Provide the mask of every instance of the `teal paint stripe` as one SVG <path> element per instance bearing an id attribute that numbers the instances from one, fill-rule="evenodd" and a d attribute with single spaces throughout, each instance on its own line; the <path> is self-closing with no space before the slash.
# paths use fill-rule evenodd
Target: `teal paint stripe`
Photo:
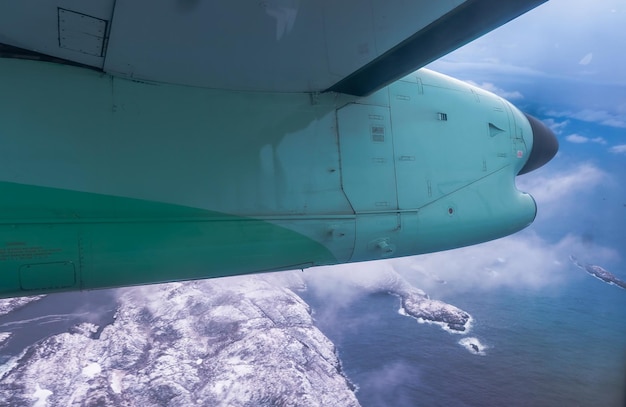
<path id="1" fill-rule="evenodd" d="M 50 188 L 9 183 L 0 183 L 0 210 L 2 222 L 0 226 L 0 296 L 29 295 L 50 292 L 101 288 L 216 277 L 333 263 L 338 262 L 327 248 L 307 236 L 263 220 L 235 216 L 169 204 Z M 77 274 L 74 284 L 68 285 L 71 280 L 66 272 L 73 268 Z"/>

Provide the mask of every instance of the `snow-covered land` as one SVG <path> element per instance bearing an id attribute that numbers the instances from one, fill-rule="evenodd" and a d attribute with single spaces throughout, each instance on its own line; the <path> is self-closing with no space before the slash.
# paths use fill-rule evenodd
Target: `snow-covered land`
<path id="1" fill-rule="evenodd" d="M 227 406 L 279 405 L 284 406 L 359 406 L 353 387 L 344 376 L 333 344 L 314 326 L 308 306 L 290 289 L 280 287 L 285 285 L 303 287 L 302 281 L 295 273 L 287 277 L 251 276 L 169 284 L 120 290 L 119 305 L 114 322 L 100 331 L 92 324 L 81 324 L 67 333 L 56 335 L 28 348 L 8 366 L 12 366 L 0 379 L 0 399 L 7 405 L 54 406 L 58 405 Z M 289 280 L 277 284 L 276 278 Z"/>
<path id="2" fill-rule="evenodd" d="M 0 299 L 0 315 L 4 315 L 26 305 L 30 303 L 38 300 L 44 297 L 44 295 L 40 295 L 36 296 Z"/>
<path id="3" fill-rule="evenodd" d="M 0 348 L 2 348 L 7 340 L 11 335 L 11 333 L 5 332 L 0 332 Z"/>

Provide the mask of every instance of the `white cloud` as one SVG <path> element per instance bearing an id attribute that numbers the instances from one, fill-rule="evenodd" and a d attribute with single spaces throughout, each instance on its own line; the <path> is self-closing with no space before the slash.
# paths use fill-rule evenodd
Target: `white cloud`
<path id="1" fill-rule="evenodd" d="M 307 284 L 314 289 L 316 295 L 321 296 L 332 313 L 339 313 L 342 308 L 349 307 L 352 302 L 366 294 L 388 290 L 388 287 L 409 283 L 435 298 L 444 299 L 463 292 L 479 290 L 486 291 L 504 288 L 537 289 L 556 287 L 571 279 L 586 277 L 570 263 L 569 256 L 574 255 L 582 260 L 601 265 L 620 259 L 619 254 L 613 249 L 603 247 L 573 235 L 567 235 L 559 241 L 552 243 L 529 231 L 473 246 L 441 252 L 387 260 L 347 264 L 314 268 L 304 274 Z"/>
<path id="2" fill-rule="evenodd" d="M 554 173 L 544 172 L 541 175 L 533 172 L 532 176 L 523 176 L 517 177 L 517 182 L 518 186 L 521 190 L 528 191 L 542 208 L 542 211 L 547 212 L 554 209 L 562 210 L 565 202 L 572 202 L 571 197 L 575 194 L 586 191 L 589 191 L 600 184 L 610 182 L 610 176 L 606 173 L 590 163 L 583 163 L 573 168 L 568 168 L 563 171 Z"/>
<path id="3" fill-rule="evenodd" d="M 605 139 L 601 137 L 589 138 L 575 133 L 568 136 L 564 138 L 569 142 L 579 144 L 588 143 L 588 142 L 605 145 L 607 143 Z"/>
<path id="4" fill-rule="evenodd" d="M 591 142 L 603 145 L 606 145 L 607 143 L 605 139 L 601 137 L 597 137 L 590 139 Z"/>
<path id="5" fill-rule="evenodd" d="M 601 247 L 572 235 L 566 236 L 556 243 L 548 242 L 532 232 L 518 234 L 478 245 L 442 252 L 408 258 L 391 260 L 395 269 L 411 281 L 419 278 L 420 282 L 415 284 L 427 292 L 435 290 L 448 291 L 452 294 L 460 291 L 477 290 L 491 290 L 505 287 L 527 289 L 537 289 L 549 286 L 556 286 L 572 278 L 585 276 L 577 273 L 569 261 L 569 255 L 573 254 L 579 258 L 601 264 L 619 259 L 618 253 L 612 249 Z M 446 287 L 441 287 L 442 280 L 446 282 Z"/>
<path id="6" fill-rule="evenodd" d="M 531 230 L 526 230 L 515 235 L 473 246 L 424 255 L 378 261 L 317 268 L 305 273 L 306 282 L 331 305 L 334 312 L 348 306 L 357 298 L 382 288 L 398 284 L 396 272 L 413 285 L 424 290 L 434 298 L 449 299 L 460 293 L 477 290 L 495 290 L 503 288 L 538 289 L 555 288 L 571 279 L 588 277 L 570 263 L 569 256 L 574 255 L 583 261 L 601 265 L 620 260 L 619 252 L 577 235 L 567 235 L 556 241 L 547 240 Z M 591 163 L 583 163 L 557 171 L 534 172 L 528 176 L 517 177 L 520 189 L 529 191 L 535 198 L 543 215 L 569 213 L 569 205 L 579 205 L 584 197 L 592 197 L 597 186 L 613 182 L 609 175 Z M 626 144 L 616 149 L 626 153 Z"/>
<path id="7" fill-rule="evenodd" d="M 577 112 L 571 111 L 548 111 L 546 114 L 553 117 L 566 117 L 588 122 L 597 123 L 611 127 L 626 128 L 626 116 L 622 114 L 616 114 L 610 113 L 604 110 L 597 110 L 585 109 Z"/>
<path id="8" fill-rule="evenodd" d="M 619 8 L 623 10 L 623 0 L 599 0 L 595 2 L 573 2 L 566 0 L 552 0 L 529 12 L 445 57 L 446 61 L 455 62 L 459 60 L 481 62 L 496 60 L 496 63 L 485 64 L 490 73 L 504 65 L 519 67 L 529 70 L 543 72 L 547 75 L 553 75 L 559 78 L 579 78 L 581 66 L 594 65 L 594 74 L 590 79 L 603 82 L 624 84 L 626 80 L 626 71 L 620 68 L 626 63 L 626 54 L 614 51 L 621 45 L 626 44 L 626 30 L 622 30 L 623 22 L 623 13 L 610 13 L 609 10 L 621 2 Z M 527 35 L 520 36 L 520 32 Z"/>
<path id="9" fill-rule="evenodd" d="M 579 62 L 580 65 L 586 65 L 590 64 L 593 58 L 593 54 L 591 53 L 589 53 L 585 55 Z"/>
<path id="10" fill-rule="evenodd" d="M 564 138 L 568 141 L 572 143 L 583 144 L 581 143 L 586 143 L 590 140 L 586 137 L 582 136 L 578 134 L 572 134 Z"/>
<path id="11" fill-rule="evenodd" d="M 610 148 L 609 147 L 609 152 L 617 154 L 626 154 L 626 144 L 621 144 L 623 145 L 617 145 Z"/>
<path id="12" fill-rule="evenodd" d="M 557 121 L 551 118 L 549 118 L 542 121 L 556 134 L 561 134 L 566 126 L 571 122 L 568 120 L 561 121 Z"/>
<path id="13" fill-rule="evenodd" d="M 308 285 L 313 286 L 318 295 L 322 295 L 333 301 L 334 305 L 338 307 L 345 306 L 364 293 L 370 293 L 388 289 L 393 286 L 404 283 L 400 282 L 401 278 L 394 270 L 392 263 L 388 260 L 378 260 L 365 262 L 316 267 L 303 275 Z"/>
<path id="14" fill-rule="evenodd" d="M 536 221 L 539 223 L 555 221 L 559 223 L 565 221 L 568 216 L 579 217 L 589 212 L 584 208 L 596 198 L 596 191 L 600 189 L 604 190 L 615 185 L 615 180 L 609 174 L 590 163 L 583 163 L 557 171 L 543 168 L 532 173 L 516 177 L 516 182 L 519 189 L 528 192 L 535 199 L 538 209 Z"/>
<path id="15" fill-rule="evenodd" d="M 383 406 L 390 405 L 390 395 L 393 394 L 392 401 L 394 406 L 399 407 L 414 406 L 415 402 L 403 388 L 406 386 L 407 378 L 410 378 L 411 385 L 417 387 L 421 381 L 422 372 L 419 364 L 409 359 L 403 359 L 397 360 L 390 358 L 391 362 L 386 362 L 382 360 L 375 370 L 366 370 L 360 374 L 358 379 L 359 387 L 368 389 L 368 404 L 374 406 Z"/>

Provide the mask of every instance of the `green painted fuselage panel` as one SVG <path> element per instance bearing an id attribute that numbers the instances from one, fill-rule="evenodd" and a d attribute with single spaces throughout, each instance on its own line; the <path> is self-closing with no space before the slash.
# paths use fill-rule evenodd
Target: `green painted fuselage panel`
<path id="1" fill-rule="evenodd" d="M 16 295 L 29 293 L 132 285 L 166 281 L 213 277 L 279 269 L 288 269 L 335 262 L 334 256 L 322 245 L 302 235 L 269 222 L 173 205 L 87 193 L 6 183 L 0 183 L 0 192 L 8 205 L 2 209 L 16 208 L 19 218 L 9 220 L 3 217 L 0 232 L 3 245 L 0 249 L 0 265 L 2 272 L 0 288 L 5 295 Z"/>
<path id="2" fill-rule="evenodd" d="M 472 86 L 423 69 L 363 99 L 330 93 L 320 95 L 236 92 L 137 82 L 78 68 L 33 61 L 0 59 L 0 257 L 0 297 L 59 291 L 101 288 L 231 275 L 419 254 L 477 243 L 510 234 L 531 223 L 536 211 L 533 199 L 515 188 L 515 178 L 532 146 L 532 132 L 526 118 L 507 101 Z"/>

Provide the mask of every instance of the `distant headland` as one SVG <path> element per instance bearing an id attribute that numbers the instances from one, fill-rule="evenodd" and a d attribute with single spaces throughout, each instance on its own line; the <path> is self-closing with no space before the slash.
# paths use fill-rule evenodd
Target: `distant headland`
<path id="1" fill-rule="evenodd" d="M 606 283 L 617 286 L 623 289 L 626 289 L 626 282 L 621 280 L 600 266 L 581 263 L 574 255 L 570 255 L 570 260 L 578 267 L 584 270 L 588 273 L 594 277 Z"/>

